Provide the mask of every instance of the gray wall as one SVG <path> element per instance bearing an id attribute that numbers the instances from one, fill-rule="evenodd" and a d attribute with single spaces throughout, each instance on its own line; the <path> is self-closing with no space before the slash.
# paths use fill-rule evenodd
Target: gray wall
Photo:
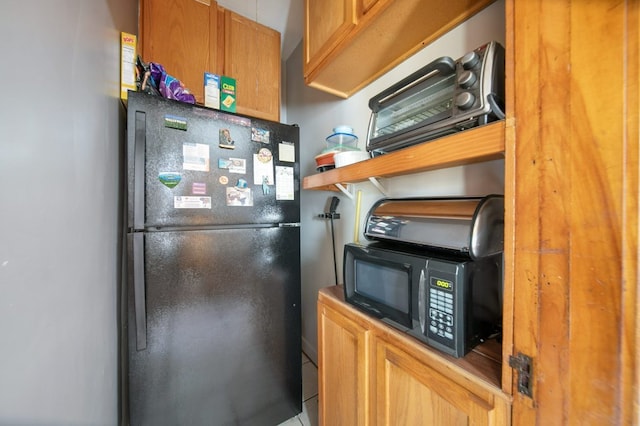
<path id="1" fill-rule="evenodd" d="M 119 98 L 119 49 L 120 31 L 137 32 L 137 0 L 57 0 L 30 2 L 18 0 L 3 0 L 0 4 L 1 99 L 0 104 L 0 179 L 2 183 L 0 207 L 0 424 L 59 425 L 109 425 L 117 423 L 117 332 L 116 295 L 118 279 L 118 230 L 119 146 L 124 125 Z"/>
<path id="2" fill-rule="evenodd" d="M 325 139 L 336 125 L 347 124 L 353 127 L 360 140 L 359 147 L 364 148 L 369 117 L 368 100 L 384 89 L 440 56 L 458 57 L 490 40 L 496 40 L 504 44 L 505 29 L 504 0 L 499 0 L 460 26 L 451 31 L 405 61 L 348 99 L 344 100 L 305 86 L 302 74 L 302 45 L 298 46 L 286 62 L 286 90 L 287 122 L 301 124 L 301 171 L 304 176 L 315 173 L 315 157 L 326 146 Z M 317 214 L 325 211 L 328 199 L 337 194 L 321 191 L 303 191 L 301 196 L 302 206 L 302 281 L 303 349 L 313 360 L 317 359 L 316 322 L 316 302 L 318 289 L 335 283 L 331 239 L 330 222 L 317 218 Z M 484 195 L 490 193 L 502 193 L 504 185 L 504 165 L 502 160 L 471 166 L 454 168 L 382 181 L 389 197 L 444 195 Z M 343 216 L 335 222 L 338 274 L 341 283 L 342 265 L 342 245 L 354 240 L 355 216 L 355 204 L 348 197 L 337 193 L 341 200 L 338 211 Z M 357 231 L 358 239 L 364 242 L 361 230 L 364 218 L 372 203 L 383 196 L 371 183 L 351 185 L 352 194 L 362 191 L 360 226 Z"/>

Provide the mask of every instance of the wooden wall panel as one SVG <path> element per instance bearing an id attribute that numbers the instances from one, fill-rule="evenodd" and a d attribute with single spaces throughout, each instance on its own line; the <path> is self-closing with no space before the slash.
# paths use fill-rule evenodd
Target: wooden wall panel
<path id="1" fill-rule="evenodd" d="M 514 257 L 512 261 L 514 288 L 514 352 L 522 352 L 534 358 L 534 398 L 530 399 L 514 392 L 513 418 L 516 424 L 630 424 L 637 413 L 637 345 L 638 173 L 638 1 L 606 1 L 532 0 L 508 2 L 508 27 L 513 27 L 515 147 L 507 148 L 506 175 L 515 178 L 513 215 Z"/>
<path id="2" fill-rule="evenodd" d="M 640 308 L 640 291 L 638 263 L 639 254 L 638 237 L 640 178 L 639 166 L 640 154 L 638 143 L 640 136 L 639 126 L 640 104 L 640 1 L 632 1 L 627 7 L 626 25 L 627 31 L 625 58 L 626 65 L 625 92 L 626 99 L 625 132 L 623 221 L 622 251 L 623 279 L 622 334 L 620 399 L 623 403 L 620 417 L 622 423 L 639 425 L 640 421 L 640 352 Z"/>

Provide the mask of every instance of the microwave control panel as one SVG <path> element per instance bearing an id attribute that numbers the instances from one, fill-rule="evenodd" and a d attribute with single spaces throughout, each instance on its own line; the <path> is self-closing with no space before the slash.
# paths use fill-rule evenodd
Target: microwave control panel
<path id="1" fill-rule="evenodd" d="M 456 357 L 464 356 L 465 350 L 465 316 L 464 302 L 466 294 L 465 278 L 466 262 L 450 262 L 445 260 L 429 258 L 425 266 L 425 279 L 422 284 L 423 289 L 419 293 L 424 302 L 422 312 L 425 321 L 421 325 L 421 334 L 420 339 L 426 341 L 427 344 Z"/>
<path id="2" fill-rule="evenodd" d="M 448 342 L 454 342 L 454 282 L 449 279 L 431 275 L 429 281 L 429 310 L 428 314 L 429 322 L 429 332 L 433 338 L 437 336 Z"/>
<path id="3" fill-rule="evenodd" d="M 459 312 L 456 301 L 459 289 L 457 288 L 456 271 L 457 267 L 454 265 L 448 265 L 453 271 L 444 271 L 429 268 L 427 275 L 428 291 L 427 302 L 427 311 L 428 325 L 424 331 L 430 344 L 438 343 L 433 346 L 443 346 L 451 351 L 455 353 L 457 349 L 459 337 L 463 334 L 463 330 L 458 330 L 459 324 L 458 318 L 461 312 Z"/>

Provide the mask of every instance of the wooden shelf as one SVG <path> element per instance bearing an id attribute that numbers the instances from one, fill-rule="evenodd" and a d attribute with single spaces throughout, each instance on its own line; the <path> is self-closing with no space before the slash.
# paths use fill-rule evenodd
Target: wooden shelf
<path id="1" fill-rule="evenodd" d="M 494 123 L 471 129 L 432 141 L 416 145 L 354 164 L 304 177 L 303 182 L 303 189 L 324 190 L 337 190 L 334 184 L 346 184 L 366 181 L 369 177 L 384 178 L 399 176 L 455 166 L 464 165 L 504 158 L 505 142 L 505 121 Z"/>

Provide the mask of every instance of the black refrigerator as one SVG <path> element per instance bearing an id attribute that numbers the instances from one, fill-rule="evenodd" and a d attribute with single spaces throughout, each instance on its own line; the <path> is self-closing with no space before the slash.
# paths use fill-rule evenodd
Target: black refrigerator
<path id="1" fill-rule="evenodd" d="M 243 116 L 130 91 L 127 105 L 126 190 L 126 256 L 120 298 L 120 406 L 123 425 L 276 425 L 302 412 L 300 297 L 300 234 L 299 127 Z"/>

